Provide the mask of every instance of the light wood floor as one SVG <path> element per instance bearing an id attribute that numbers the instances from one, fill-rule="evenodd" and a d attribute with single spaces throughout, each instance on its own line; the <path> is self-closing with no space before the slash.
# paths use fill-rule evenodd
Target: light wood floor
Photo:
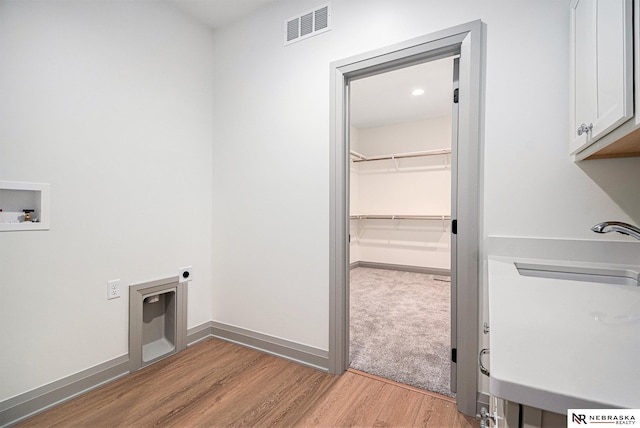
<path id="1" fill-rule="evenodd" d="M 436 396 L 351 371 L 339 376 L 332 375 L 221 340 L 211 339 L 197 344 L 184 351 L 83 395 L 25 421 L 17 426 L 26 427 L 206 427 L 232 426 L 331 427 L 355 426 L 366 427 L 479 427 L 478 422 L 457 412 L 451 399 Z"/>

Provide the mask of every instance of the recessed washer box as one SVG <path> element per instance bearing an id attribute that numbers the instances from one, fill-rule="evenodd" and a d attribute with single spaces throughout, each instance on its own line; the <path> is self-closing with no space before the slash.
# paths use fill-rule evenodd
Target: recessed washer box
<path id="1" fill-rule="evenodd" d="M 0 231 L 13 231 L 46 230 L 50 229 L 50 185 L 45 183 L 11 182 L 13 181 L 0 181 Z M 25 221 L 25 210 L 33 211 L 30 214 L 33 221 Z"/>
<path id="2" fill-rule="evenodd" d="M 187 288 L 186 283 L 179 283 L 177 276 L 171 278 L 130 285 L 129 290 L 129 350 L 130 368 L 132 372 L 166 357 L 174 354 L 186 348 L 187 299 Z"/>

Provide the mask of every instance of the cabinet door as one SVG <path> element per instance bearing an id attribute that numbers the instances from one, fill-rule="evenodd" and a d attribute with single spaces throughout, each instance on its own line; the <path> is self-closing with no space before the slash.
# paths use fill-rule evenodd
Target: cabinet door
<path id="1" fill-rule="evenodd" d="M 570 133 L 571 151 L 573 152 L 584 147 L 588 144 L 589 132 L 584 132 L 578 134 L 577 129 L 583 124 L 587 126 L 592 123 L 596 115 L 597 108 L 596 91 L 596 66 L 597 62 L 596 55 L 596 20 L 597 0 L 573 0 L 571 12 L 571 67 L 570 72 L 573 79 L 571 104 L 572 116 Z"/>
<path id="2" fill-rule="evenodd" d="M 596 139 L 604 135 L 633 116 L 633 100 L 632 11 L 632 0 L 598 0 L 597 7 L 597 110 L 591 138 Z"/>
<path id="3" fill-rule="evenodd" d="M 633 116 L 632 0 L 572 0 L 571 51 L 571 71 L 573 78 L 572 92 L 571 151 L 575 152 L 587 146 L 629 119 Z M 578 135 L 578 129 L 583 125 L 591 130 Z"/>

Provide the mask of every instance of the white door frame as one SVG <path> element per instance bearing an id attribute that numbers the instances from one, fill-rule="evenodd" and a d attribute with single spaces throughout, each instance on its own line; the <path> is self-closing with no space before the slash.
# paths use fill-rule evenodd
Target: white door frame
<path id="1" fill-rule="evenodd" d="M 451 193 L 458 196 L 454 206 L 457 211 L 457 235 L 452 235 L 456 251 L 452 266 L 456 268 L 455 277 L 457 281 L 456 295 L 457 309 L 455 316 L 457 355 L 456 397 L 458 410 L 467 415 L 476 415 L 478 389 L 479 317 L 479 283 L 480 201 L 481 156 L 480 147 L 482 36 L 483 23 L 477 20 L 388 47 L 331 63 L 331 78 L 330 211 L 330 303 L 329 326 L 329 373 L 341 374 L 349 367 L 349 304 L 348 285 L 349 263 L 348 233 L 349 215 L 348 208 L 349 192 L 348 187 L 349 161 L 348 118 L 349 82 L 354 79 L 373 75 L 425 61 L 460 54 L 459 87 L 458 154 L 452 157 L 452 162 L 457 161 L 457 178 L 452 176 L 452 184 L 457 181 L 457 193 L 453 188 Z"/>

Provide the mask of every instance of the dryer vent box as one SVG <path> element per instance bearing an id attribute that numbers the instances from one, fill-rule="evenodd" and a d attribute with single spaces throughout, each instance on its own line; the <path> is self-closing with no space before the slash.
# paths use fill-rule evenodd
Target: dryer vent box
<path id="1" fill-rule="evenodd" d="M 326 4 L 301 14 L 290 18 L 285 21 L 285 46 L 305 39 L 330 30 L 330 5 Z"/>

